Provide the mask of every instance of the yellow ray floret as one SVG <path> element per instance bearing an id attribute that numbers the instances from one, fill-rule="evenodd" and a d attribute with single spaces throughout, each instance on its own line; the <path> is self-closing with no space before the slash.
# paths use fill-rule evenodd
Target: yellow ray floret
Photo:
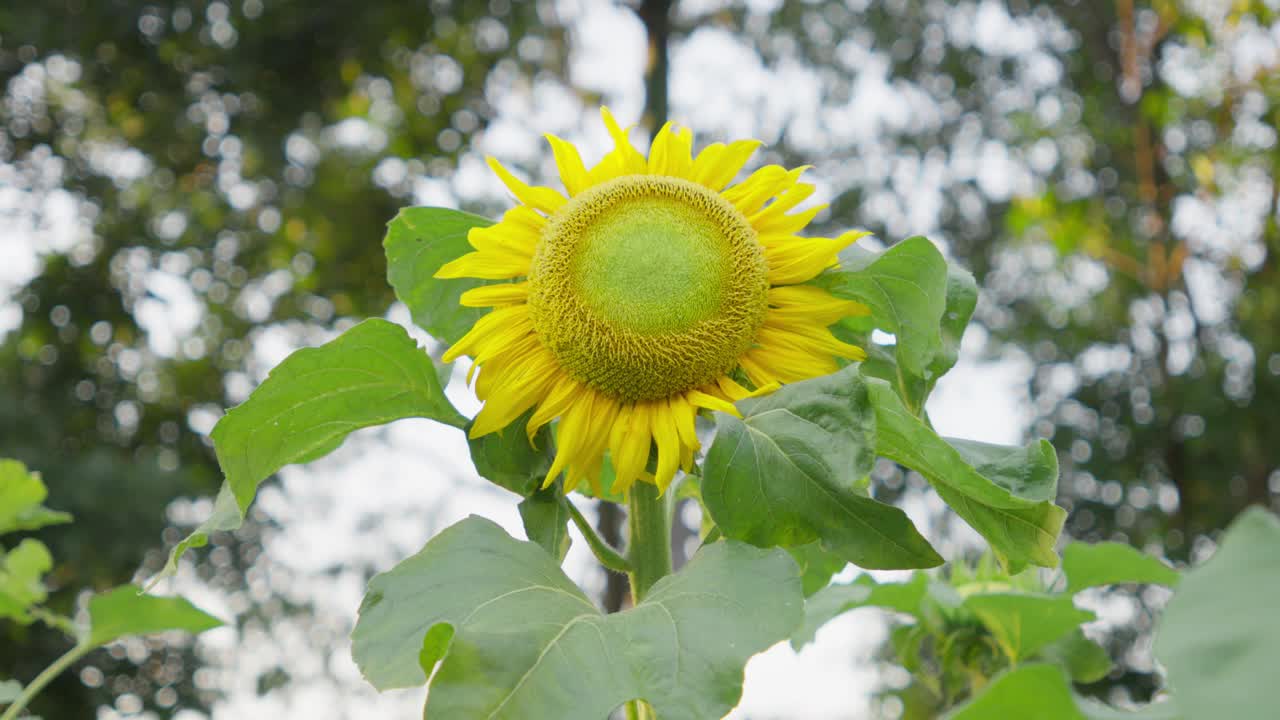
<path id="1" fill-rule="evenodd" d="M 829 328 L 844 318 L 868 314 L 867 308 L 806 283 L 837 263 L 838 252 L 867 233 L 851 232 L 832 239 L 798 236 L 824 206 L 797 209 L 816 189 L 800 180 L 803 170 L 766 164 L 732 185 L 761 143 L 751 140 L 710 144 L 694 155 L 692 132 L 666 123 L 655 135 L 645 156 L 634 145 L 606 107 L 601 115 L 614 147 L 591 168 L 572 144 L 547 134 L 565 191 L 529 185 L 491 158 L 488 163 L 518 203 L 495 225 L 471 230 L 467 239 L 474 250 L 442 266 L 435 276 L 489 281 L 461 294 L 462 306 L 492 309 L 444 355 L 447 362 L 466 354 L 472 358 L 476 394 L 484 403 L 470 431 L 476 437 L 503 428 L 528 413 L 527 436 L 550 424 L 555 430 L 556 455 L 546 483 L 564 474 L 566 491 L 588 481 L 597 492 L 606 458 L 615 471 L 612 491 L 625 493 L 637 481 L 652 482 L 664 491 L 682 468 L 688 471 L 700 447 L 694 420 L 700 410 L 738 414 L 733 402 L 775 390 L 780 385 L 834 372 L 842 361 L 862 360 L 863 350 L 838 339 Z"/>

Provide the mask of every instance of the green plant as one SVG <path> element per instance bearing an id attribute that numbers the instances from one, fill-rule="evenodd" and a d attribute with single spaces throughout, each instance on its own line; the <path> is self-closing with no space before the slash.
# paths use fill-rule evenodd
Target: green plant
<path id="1" fill-rule="evenodd" d="M 127 636 L 153 634 L 173 630 L 198 633 L 222 624 L 219 620 L 201 611 L 182 598 L 155 597 L 143 594 L 137 587 L 127 585 L 92 595 L 86 602 L 82 621 L 60 615 L 42 606 L 48 594 L 42 577 L 53 568 L 53 560 L 44 544 L 29 536 L 11 548 L 0 547 L 0 619 L 27 625 L 38 622 L 69 636 L 75 645 L 24 686 L 16 680 L 0 680 L 0 707 L 5 707 L 0 720 L 15 720 L 49 682 L 91 651 Z M 11 460 L 0 460 L 0 534 L 36 530 L 46 526 L 71 522 L 71 516 L 42 506 L 47 491 L 39 475 L 28 471 L 23 464 Z"/>

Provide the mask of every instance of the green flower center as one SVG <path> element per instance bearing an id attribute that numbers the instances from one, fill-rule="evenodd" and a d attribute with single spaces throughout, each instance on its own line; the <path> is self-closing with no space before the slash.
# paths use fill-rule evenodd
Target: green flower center
<path id="1" fill-rule="evenodd" d="M 750 346 L 766 312 L 768 285 L 763 251 L 748 220 L 720 195 L 696 183 L 672 177 L 635 175 L 618 178 L 587 190 L 570 201 L 550 218 L 533 259 L 529 305 L 537 334 L 571 375 L 608 394 L 626 401 L 659 399 L 707 384 L 736 367 L 738 359 Z"/>

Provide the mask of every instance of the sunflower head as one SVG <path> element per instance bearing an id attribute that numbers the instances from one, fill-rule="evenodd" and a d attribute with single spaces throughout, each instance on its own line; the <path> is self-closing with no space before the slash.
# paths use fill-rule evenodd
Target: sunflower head
<path id="1" fill-rule="evenodd" d="M 796 235 L 821 208 L 792 211 L 814 191 L 796 171 L 766 164 L 738 184 L 729 185 L 760 143 L 753 141 L 709 145 L 694 157 L 691 133 L 665 125 L 655 137 L 647 158 L 639 153 L 606 108 L 602 113 L 615 148 L 588 170 L 574 146 L 548 135 L 566 191 L 528 186 L 492 159 L 491 166 L 520 202 L 496 225 L 471 230 L 468 240 L 476 250 L 442 267 L 437 276 L 508 280 L 467 291 L 462 304 L 495 308 L 446 354 L 446 361 L 469 353 L 479 374 L 475 391 L 485 403 L 472 428 L 473 436 L 492 432 L 533 408 L 527 427 L 530 437 L 543 425 L 556 421 L 557 457 L 546 482 L 566 472 L 568 489 L 584 479 L 596 484 L 606 455 L 616 470 L 614 490 L 624 492 L 638 479 L 666 488 L 680 467 L 688 469 L 699 446 L 693 420 L 699 408 L 735 412 L 732 402 L 791 382 L 834 372 L 840 359 L 861 360 L 862 350 L 837 340 L 827 328 L 847 315 L 865 314 L 867 309 L 804 283 L 835 263 L 838 251 L 865 233 L 848 233 L 838 238 L 806 238 Z"/>
<path id="2" fill-rule="evenodd" d="M 710 383 L 733 370 L 765 319 L 768 287 L 763 251 L 749 222 L 717 193 L 683 178 L 649 175 L 629 175 L 609 180 L 574 197 L 548 222 L 530 268 L 529 309 L 537 335 L 571 375 L 608 394 L 627 401 L 657 400 Z"/>

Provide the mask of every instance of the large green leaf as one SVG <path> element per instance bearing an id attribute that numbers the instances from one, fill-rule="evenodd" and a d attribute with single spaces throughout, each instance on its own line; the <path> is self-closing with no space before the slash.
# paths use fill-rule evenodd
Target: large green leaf
<path id="1" fill-rule="evenodd" d="M 462 293 L 486 281 L 471 279 L 438 279 L 433 276 L 441 266 L 473 250 L 466 238 L 470 228 L 493 225 L 491 220 L 451 209 L 428 207 L 404 208 L 389 224 L 384 243 L 388 266 L 388 280 L 398 297 L 409 309 L 415 323 L 443 342 L 452 344 L 459 340 L 487 310 L 463 307 L 458 303 Z"/>
<path id="2" fill-rule="evenodd" d="M 1226 531 L 1214 556 L 1202 566 L 1186 571 L 1157 628 L 1155 651 L 1157 659 L 1167 668 L 1169 684 L 1180 708 L 1188 718 L 1230 718 L 1234 720 L 1262 720 L 1276 717 L 1275 693 L 1280 662 L 1280 626 L 1275 613 L 1280 592 L 1280 519 L 1256 506 L 1242 513 Z"/>
<path id="3" fill-rule="evenodd" d="M 419 659 L 428 671 L 443 660 L 431 683 L 426 716 L 456 720 L 600 720 L 622 703 L 639 697 L 648 701 L 663 720 L 701 720 L 723 717 L 740 697 L 743 665 L 749 657 L 785 637 L 800 620 L 802 600 L 795 564 L 780 550 L 766 551 L 726 540 L 702 548 L 681 572 L 658 582 L 639 606 L 616 615 L 603 615 L 561 571 L 541 547 L 512 539 L 493 523 L 473 517 L 454 525 L 429 542 L 422 552 L 372 580 L 353 637 L 353 654 L 368 679 L 381 689 L 422 683 L 428 674 L 416 666 Z"/>
<path id="4" fill-rule="evenodd" d="M 948 281 L 947 264 L 943 256 L 927 238 L 918 236 L 901 241 L 878 255 L 853 245 L 841 254 L 839 269 L 825 272 L 814 281 L 838 296 L 859 301 L 870 307 L 875 324 L 896 336 L 898 362 L 910 373 L 928 379 L 934 374 L 930 367 L 942 347 L 941 324 L 946 306 Z"/>
<path id="5" fill-rule="evenodd" d="M 1095 619 L 1094 613 L 1076 608 L 1069 596 L 1013 593 L 986 593 L 969 596 L 963 604 L 977 616 L 993 635 L 1013 665 L 1028 658 L 1077 629 L 1081 624 Z"/>
<path id="6" fill-rule="evenodd" d="M 878 583 L 869 575 L 861 575 L 852 583 L 825 587 L 806 600 L 804 621 L 791 638 L 791 644 L 797 650 L 812 641 L 819 629 L 835 617 L 853 609 L 864 607 L 878 607 L 909 615 L 919 616 L 921 603 L 928 589 L 928 576 L 917 572 L 909 581 L 901 583 Z"/>
<path id="7" fill-rule="evenodd" d="M 1085 720 L 1085 717 L 1077 707 L 1068 682 L 1060 669 L 1052 665 L 1042 664 L 1029 664 L 1007 672 L 995 678 L 982 693 L 946 716 L 950 720 Z"/>
<path id="8" fill-rule="evenodd" d="M 924 475 L 942 498 L 988 541 L 1012 575 L 1022 570 L 1029 563 L 1047 567 L 1056 566 L 1058 560 L 1054 547 L 1067 513 L 1051 502 L 1056 493 L 1057 461 L 1053 447 L 1042 439 L 1023 448 L 998 446 L 961 440 L 947 441 L 937 435 L 930 427 L 906 410 L 899 396 L 882 380 L 866 381 L 876 413 L 877 452 Z"/>
<path id="9" fill-rule="evenodd" d="M 213 514 L 174 549 L 159 579 L 171 574 L 184 551 L 207 544 L 209 532 L 238 529 L 261 483 L 287 464 L 311 462 L 333 451 L 355 430 L 410 417 L 428 418 L 460 428 L 467 422 L 446 399 L 432 361 L 401 326 L 381 319 L 369 319 L 320 347 L 297 350 L 274 369 L 246 402 L 230 410 L 216 425 L 211 435 L 226 481 L 215 503 Z"/>
<path id="10" fill-rule="evenodd" d="M 1085 588 L 1124 583 L 1151 583 L 1171 586 L 1176 585 L 1179 579 L 1178 572 L 1159 559 L 1144 553 L 1126 544 L 1111 542 L 1092 544 L 1073 542 L 1063 550 L 1063 570 L 1068 580 L 1067 593 L 1075 593 Z"/>
<path id="11" fill-rule="evenodd" d="M 183 598 L 177 597 L 159 597 L 141 594 L 136 586 L 126 585 L 92 597 L 87 605 L 90 623 L 87 641 L 90 645 L 102 645 L 126 636 L 153 634 L 173 630 L 198 633 L 223 625 L 222 621 L 202 611 Z"/>
<path id="12" fill-rule="evenodd" d="M 703 464 L 702 495 L 705 506 L 725 536 L 764 547 L 800 545 L 820 540 L 824 548 L 863 568 L 890 569 L 933 567 L 943 562 L 902 510 L 864 496 L 856 483 L 869 472 L 874 461 L 874 415 L 868 401 L 866 386 L 854 364 L 835 374 L 786 386 L 771 395 L 739 403 L 744 419 L 719 413 L 717 434 Z"/>
<path id="13" fill-rule="evenodd" d="M 41 504 L 47 496 L 47 490 L 38 473 L 30 473 L 24 465 L 16 460 L 0 460 L 0 533 L 34 530 L 49 525 L 70 522 L 72 518 L 69 514 L 48 509 Z"/>
<path id="14" fill-rule="evenodd" d="M 30 612 L 31 607 L 44 601 L 47 596 L 47 591 L 42 581 L 43 576 L 52 568 L 52 557 L 44 544 L 32 538 L 27 538 L 6 553 L 0 555 L 0 618 L 7 618 L 23 624 L 31 623 L 34 619 Z"/>

